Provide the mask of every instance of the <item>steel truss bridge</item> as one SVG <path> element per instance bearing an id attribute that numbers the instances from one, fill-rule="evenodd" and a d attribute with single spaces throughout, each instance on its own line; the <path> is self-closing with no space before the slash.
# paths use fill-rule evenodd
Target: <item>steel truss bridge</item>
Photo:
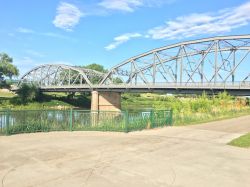
<path id="1" fill-rule="evenodd" d="M 60 65 L 50 64 L 37 67 L 26 73 L 21 79 L 19 85 L 26 82 L 32 82 L 38 85 L 42 91 L 74 92 L 91 91 L 136 92 L 156 92 L 173 93 L 196 94 L 205 91 L 209 93 L 217 93 L 225 90 L 231 94 L 236 95 L 250 95 L 250 35 L 240 35 L 238 36 L 223 36 L 183 42 L 155 49 L 131 58 L 111 68 L 109 72 L 104 74 L 100 72 L 80 67 L 64 65 Z"/>

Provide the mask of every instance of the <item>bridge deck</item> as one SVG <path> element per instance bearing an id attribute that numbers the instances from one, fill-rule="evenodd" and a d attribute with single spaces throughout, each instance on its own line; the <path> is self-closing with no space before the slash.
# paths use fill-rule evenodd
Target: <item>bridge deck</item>
<path id="1" fill-rule="evenodd" d="M 137 92 L 141 93 L 145 92 L 168 93 L 192 94 L 197 94 L 201 93 L 205 91 L 209 94 L 221 92 L 226 91 L 232 95 L 236 95 L 249 96 L 250 94 L 250 83 L 243 83 L 245 84 L 239 83 L 232 84 L 216 83 L 217 84 L 211 83 L 212 84 L 204 83 L 205 84 L 199 83 L 160 83 L 162 84 L 156 83 L 158 84 L 149 84 L 145 85 L 145 84 L 132 85 L 128 84 L 110 85 L 94 85 L 91 87 L 87 85 L 81 85 L 59 86 L 45 86 L 41 87 L 41 91 L 54 92 L 66 92 L 64 91 L 73 92 L 90 92 L 94 90 L 99 91 L 103 91 L 126 92 Z"/>

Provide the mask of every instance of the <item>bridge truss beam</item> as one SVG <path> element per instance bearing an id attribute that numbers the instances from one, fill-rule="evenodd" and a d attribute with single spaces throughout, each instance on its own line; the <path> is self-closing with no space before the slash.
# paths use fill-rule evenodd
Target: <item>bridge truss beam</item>
<path id="1" fill-rule="evenodd" d="M 40 87 L 46 87 L 57 86 L 61 87 L 70 86 L 86 86 L 90 88 L 104 77 L 104 74 L 100 72 L 80 67 L 71 66 L 59 64 L 48 64 L 46 65 L 42 65 L 35 68 L 31 70 L 24 75 L 22 77 L 19 83 L 20 86 L 23 83 L 30 83 L 30 82 L 34 83 Z"/>
<path id="2" fill-rule="evenodd" d="M 228 36 L 208 38 L 178 43 L 155 49 L 131 58 L 111 68 L 109 72 L 105 74 L 96 71 L 74 66 L 49 64 L 40 66 L 33 69 L 24 75 L 21 79 L 19 85 L 25 82 L 31 82 L 35 83 L 44 91 L 91 91 L 95 90 L 100 91 L 133 92 L 158 92 L 181 93 L 199 93 L 203 91 L 214 93 L 225 90 L 235 95 L 250 95 L 250 35 L 242 35 L 238 36 Z"/>
<path id="3" fill-rule="evenodd" d="M 166 83 L 177 83 L 187 85 L 190 83 L 212 83 L 216 84 L 221 82 L 225 84 L 229 82 L 233 83 L 238 82 L 241 84 L 247 81 L 250 77 L 249 68 L 250 39 L 250 35 L 242 35 L 240 36 L 233 36 L 217 37 L 191 41 L 171 45 L 153 50 L 131 58 L 116 66 L 111 69 L 101 82 L 101 85 L 112 85 L 115 80 L 119 79 L 124 83 L 131 86 L 139 84 L 143 84 L 148 88 L 151 84 Z"/>

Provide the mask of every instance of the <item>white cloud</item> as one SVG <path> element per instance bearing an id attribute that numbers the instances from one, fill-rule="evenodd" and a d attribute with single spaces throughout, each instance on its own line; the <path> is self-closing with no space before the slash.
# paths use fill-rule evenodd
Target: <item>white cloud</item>
<path id="1" fill-rule="evenodd" d="M 150 7 L 159 6 L 163 4 L 170 3 L 174 2 L 176 0 L 103 0 L 98 4 L 102 7 L 109 10 L 114 10 L 126 12 L 133 12 L 136 8 L 143 7 Z"/>
<path id="2" fill-rule="evenodd" d="M 156 39 L 180 39 L 189 37 L 194 36 L 208 34 L 217 34 L 222 33 L 229 32 L 233 29 L 249 24 L 250 20 L 250 1 L 240 6 L 219 11 L 219 12 L 211 14 L 207 13 L 199 14 L 195 13 L 190 15 L 179 17 L 171 21 L 167 21 L 165 25 L 153 28 L 147 31 L 151 38 Z"/>
<path id="3" fill-rule="evenodd" d="M 99 5 L 107 9 L 116 10 L 118 10 L 128 12 L 133 12 L 135 7 L 143 6 L 143 0 L 103 0 Z"/>
<path id="4" fill-rule="evenodd" d="M 79 23 L 80 19 L 84 14 L 82 13 L 78 7 L 72 4 L 64 2 L 61 2 L 59 6 L 57 8 L 57 14 L 53 22 L 54 25 L 59 28 L 63 29 L 67 31 L 72 31 L 73 28 Z"/>
<path id="5" fill-rule="evenodd" d="M 135 38 L 142 37 L 142 35 L 138 33 L 127 33 L 122 35 L 121 35 L 114 38 L 114 42 L 105 47 L 106 50 L 112 50 L 116 48 L 120 45 L 129 41 L 130 39 Z"/>
<path id="6" fill-rule="evenodd" d="M 215 13 L 195 13 L 180 17 L 178 17 L 173 20 L 167 21 L 165 25 L 156 27 L 147 31 L 143 34 L 139 33 L 128 33 L 114 38 L 114 42 L 104 48 L 107 50 L 111 50 L 114 49 L 120 45 L 134 38 L 140 37 L 156 39 L 163 39 L 167 40 L 180 39 L 186 38 L 194 36 L 214 34 L 220 34 L 228 32 L 232 30 L 249 24 L 250 20 L 250 2 L 241 5 L 237 7 L 225 9 L 219 11 Z"/>
<path id="7" fill-rule="evenodd" d="M 34 33 L 34 31 L 33 30 L 21 27 L 20 26 L 17 30 L 17 32 L 28 34 Z"/>

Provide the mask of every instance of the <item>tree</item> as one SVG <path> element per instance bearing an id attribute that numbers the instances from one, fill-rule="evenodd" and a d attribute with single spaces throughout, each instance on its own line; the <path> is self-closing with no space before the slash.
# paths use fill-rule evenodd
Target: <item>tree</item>
<path id="1" fill-rule="evenodd" d="M 103 73 L 107 73 L 109 71 L 105 69 L 104 66 L 94 63 L 92 64 L 90 64 L 86 66 L 83 67 L 85 68 L 95 70 Z M 118 78 L 120 77 L 116 77 L 112 79 L 112 82 L 115 84 L 119 84 L 123 83 L 122 79 Z M 92 80 L 90 80 L 94 83 L 98 83 L 100 80 L 101 79 L 95 78 Z"/>
<path id="2" fill-rule="evenodd" d="M 90 64 L 86 66 L 83 67 L 85 68 L 95 70 L 103 73 L 107 73 L 107 71 L 104 67 L 104 66 L 94 63 L 92 64 Z"/>
<path id="3" fill-rule="evenodd" d="M 39 99 L 40 95 L 40 91 L 37 86 L 36 86 L 33 84 L 30 85 L 25 83 L 20 86 L 20 87 L 17 91 L 17 93 L 21 101 L 21 103 L 27 104 L 25 103 L 29 102 Z"/>
<path id="4" fill-rule="evenodd" d="M 0 81 L 4 81 L 5 76 L 6 77 L 9 77 L 11 80 L 13 76 L 17 76 L 19 75 L 19 71 L 15 65 L 14 67 L 13 63 L 12 65 L 13 59 L 10 57 L 5 53 L 0 53 Z"/>
<path id="5" fill-rule="evenodd" d="M 118 78 L 120 77 L 116 77 L 112 79 L 112 83 L 116 84 L 120 84 L 123 83 L 122 79 Z"/>
<path id="6" fill-rule="evenodd" d="M 84 68 L 94 70 L 102 73 L 106 73 L 108 72 L 104 67 L 104 66 L 94 63 L 92 64 L 88 64 L 90 65 L 83 66 Z M 101 79 L 101 77 L 93 77 L 89 79 L 91 80 L 90 81 L 95 84 L 99 83 Z"/>

